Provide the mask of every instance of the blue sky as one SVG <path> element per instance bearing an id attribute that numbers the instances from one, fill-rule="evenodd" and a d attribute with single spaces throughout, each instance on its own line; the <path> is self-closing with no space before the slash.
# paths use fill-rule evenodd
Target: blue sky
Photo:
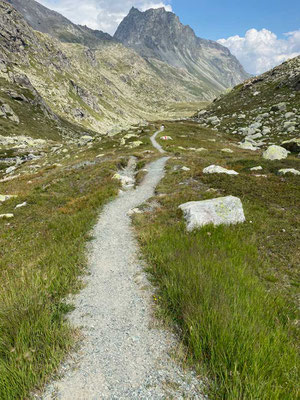
<path id="1" fill-rule="evenodd" d="M 61 13 L 74 22 L 113 34 L 118 26 L 133 5 L 143 11 L 149 8 L 156 8 L 164 6 L 166 10 L 175 12 L 183 23 L 191 26 L 199 37 L 215 40 L 229 48 L 234 55 L 238 58 L 246 70 L 253 74 L 259 74 L 281 63 L 289 58 L 294 57 L 300 54 L 300 0 L 252 0 L 247 1 L 239 0 L 228 1 L 224 0 L 37 0 L 44 5 Z"/>
<path id="2" fill-rule="evenodd" d="M 239 0 L 233 0 L 229 1 L 223 0 L 171 0 L 173 10 L 181 19 L 183 23 L 188 24 L 194 29 L 198 36 L 215 40 L 235 35 L 244 35 L 248 29 L 255 28 L 258 30 L 265 28 L 273 32 L 282 38 L 284 33 L 300 29 L 300 0 L 251 0 L 247 1 Z"/>

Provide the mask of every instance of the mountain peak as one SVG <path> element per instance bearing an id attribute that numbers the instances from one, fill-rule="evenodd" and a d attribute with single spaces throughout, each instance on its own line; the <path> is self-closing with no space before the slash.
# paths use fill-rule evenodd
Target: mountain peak
<path id="1" fill-rule="evenodd" d="M 133 6 L 132 7 L 130 10 L 128 15 L 130 15 L 132 13 L 139 13 L 143 14 L 144 13 L 148 13 L 150 12 L 158 14 L 163 13 L 167 13 L 168 11 L 164 8 L 166 7 L 150 8 L 144 11 L 142 11 L 137 8 Z"/>
<path id="2" fill-rule="evenodd" d="M 183 25 L 178 17 L 174 13 L 166 11 L 164 7 L 156 9 L 150 9 L 143 12 L 133 8 L 120 24 L 114 36 L 114 38 L 136 51 L 143 57 L 149 60 L 154 59 L 165 62 L 173 67 L 184 69 L 194 75 L 209 76 L 219 88 L 219 90 L 223 90 L 240 82 L 248 77 L 248 76 L 236 58 L 232 55 L 228 49 L 213 41 L 198 38 L 192 28 L 187 25 Z"/>

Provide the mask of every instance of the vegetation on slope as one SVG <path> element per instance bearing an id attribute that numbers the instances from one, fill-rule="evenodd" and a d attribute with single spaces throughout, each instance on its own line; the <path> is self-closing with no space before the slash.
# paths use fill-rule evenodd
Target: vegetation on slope
<path id="1" fill-rule="evenodd" d="M 159 312 L 167 319 L 175 323 L 188 349 L 188 360 L 197 366 L 199 373 L 210 378 L 208 383 L 210 397 L 216 399 L 296 399 L 299 394 L 299 361 L 296 341 L 298 330 L 297 302 L 299 267 L 299 251 L 297 247 L 299 240 L 299 219 L 297 209 L 300 199 L 299 176 L 278 177 L 277 172 L 280 168 L 297 166 L 299 162 L 294 155 L 283 161 L 265 161 L 259 154 L 237 148 L 235 139 L 221 135 L 192 123 L 167 123 L 164 135 L 170 135 L 174 141 L 166 141 L 164 147 L 174 156 L 169 162 L 166 176 L 158 188 L 156 199 L 159 208 L 136 215 L 134 219 L 141 245 L 149 266 L 150 275 L 157 286 L 156 296 L 159 300 Z M 187 234 L 179 205 L 188 201 L 195 201 L 218 197 L 226 195 L 234 195 L 240 197 L 244 206 L 247 222 L 236 226 L 205 227 Z M 213 163 L 235 170 L 241 174 L 237 176 L 217 175 L 203 175 L 202 170 Z M 263 170 L 260 176 L 249 168 L 262 164 Z M 222 148 L 230 148 L 234 153 L 221 152 Z M 182 166 L 188 167 L 191 171 L 182 171 Z M 196 152 L 203 147 L 208 151 Z"/>

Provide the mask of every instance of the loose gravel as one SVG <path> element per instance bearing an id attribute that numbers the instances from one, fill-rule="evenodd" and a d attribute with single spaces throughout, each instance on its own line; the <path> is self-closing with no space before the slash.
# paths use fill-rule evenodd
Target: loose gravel
<path id="1" fill-rule="evenodd" d="M 165 153 L 165 151 L 160 144 L 157 143 L 156 138 L 159 133 L 163 132 L 165 128 L 163 127 L 165 126 L 161 126 L 160 130 L 159 130 L 156 132 L 154 134 L 151 138 L 151 142 L 154 147 L 161 153 Z"/>
<path id="2" fill-rule="evenodd" d="M 80 350 L 61 368 L 62 379 L 50 384 L 41 399 L 85 400 L 160 399 L 205 399 L 201 394 L 201 384 L 194 372 L 182 369 L 172 356 L 178 343 L 173 334 L 159 326 L 153 317 L 153 291 L 143 271 L 143 266 L 140 260 L 138 245 L 133 232 L 128 212 L 153 196 L 155 188 L 164 175 L 164 168 L 168 158 L 164 157 L 147 166 L 149 172 L 139 187 L 125 192 L 105 207 L 95 228 L 94 237 L 90 259 L 90 274 L 86 279 L 86 286 L 75 299 L 75 310 L 70 317 L 72 325 L 81 329 L 84 336 Z"/>

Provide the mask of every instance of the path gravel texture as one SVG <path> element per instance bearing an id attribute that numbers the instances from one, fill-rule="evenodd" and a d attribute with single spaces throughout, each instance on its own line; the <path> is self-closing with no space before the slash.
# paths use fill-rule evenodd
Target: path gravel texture
<path id="1" fill-rule="evenodd" d="M 143 182 L 138 188 L 126 191 L 105 207 L 95 228 L 90 259 L 90 274 L 86 279 L 86 286 L 75 299 L 76 310 L 70 315 L 71 323 L 76 327 L 80 327 L 84 336 L 80 350 L 62 368 L 62 379 L 49 385 L 41 399 L 85 400 L 160 399 L 203 399 L 200 393 L 201 385 L 194 372 L 183 370 L 172 356 L 178 342 L 173 334 L 158 326 L 153 317 L 152 290 L 143 271 L 143 266 L 140 260 L 137 243 L 131 225 L 131 220 L 127 213 L 152 197 L 156 186 L 164 175 L 164 168 L 168 158 L 164 157 L 148 165 L 148 173 Z"/>
<path id="2" fill-rule="evenodd" d="M 165 151 L 160 144 L 157 143 L 156 138 L 159 133 L 163 132 L 165 128 L 163 127 L 165 126 L 161 126 L 160 130 L 159 130 L 156 132 L 154 134 L 151 138 L 151 142 L 154 147 L 161 153 L 165 153 Z"/>

